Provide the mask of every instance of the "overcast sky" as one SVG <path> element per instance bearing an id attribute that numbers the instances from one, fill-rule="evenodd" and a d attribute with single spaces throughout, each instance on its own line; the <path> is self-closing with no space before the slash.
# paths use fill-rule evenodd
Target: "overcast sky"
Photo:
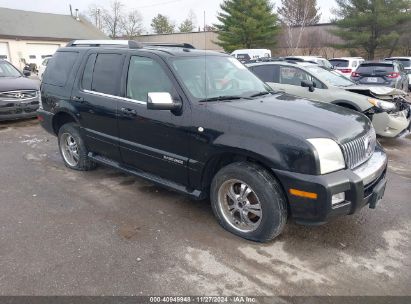
<path id="1" fill-rule="evenodd" d="M 145 32 L 151 32 L 150 24 L 153 17 L 159 13 L 169 16 L 174 21 L 178 24 L 187 17 L 190 8 L 196 13 L 198 25 L 203 25 L 203 16 L 205 11 L 207 24 L 212 24 L 216 22 L 216 14 L 219 9 L 219 6 L 222 0 L 121 0 L 127 9 L 136 9 L 140 11 L 143 17 L 144 21 Z M 107 8 L 112 0 L 20 0 L 0 0 L 0 7 L 4 7 L 16 9 L 63 14 L 69 14 L 69 4 L 71 4 L 73 9 L 77 8 L 83 13 L 87 12 L 89 6 L 96 3 Z M 322 17 L 321 22 L 328 22 L 331 15 L 330 9 L 336 5 L 334 0 L 316 0 L 322 11 Z M 279 0 L 274 0 L 275 5 L 277 6 L 282 2 Z"/>

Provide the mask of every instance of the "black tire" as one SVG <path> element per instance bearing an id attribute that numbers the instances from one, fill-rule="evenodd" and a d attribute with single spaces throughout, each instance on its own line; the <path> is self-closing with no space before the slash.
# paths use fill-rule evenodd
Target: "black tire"
<path id="1" fill-rule="evenodd" d="M 75 123 L 67 123 L 62 126 L 59 130 L 58 134 L 58 138 L 59 150 L 62 157 L 65 165 L 69 168 L 74 170 L 83 171 L 88 171 L 96 168 L 97 164 L 87 157 L 88 152 L 79 131 L 79 126 Z M 67 161 L 65 156 L 63 154 L 62 137 L 69 135 L 75 140 L 77 146 L 78 156 L 78 160 L 76 164 L 71 164 Z"/>
<path id="2" fill-rule="evenodd" d="M 228 165 L 220 170 L 214 177 L 211 185 L 210 194 L 212 209 L 218 221 L 223 228 L 234 234 L 246 239 L 259 242 L 264 242 L 272 240 L 282 232 L 285 226 L 287 219 L 287 204 L 285 196 L 279 182 L 264 168 L 255 164 L 247 162 L 236 162 Z M 243 232 L 233 226 L 224 214 L 219 201 L 219 196 L 223 191 L 224 184 L 232 180 L 238 180 L 242 181 L 253 190 L 261 206 L 262 215 L 258 227 L 252 231 Z M 219 193 L 220 187 L 222 192 Z"/>

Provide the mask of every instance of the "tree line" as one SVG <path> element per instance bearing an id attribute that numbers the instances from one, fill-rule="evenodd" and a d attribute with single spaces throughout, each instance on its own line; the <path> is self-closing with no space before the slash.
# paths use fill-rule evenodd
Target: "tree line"
<path id="1" fill-rule="evenodd" d="M 218 23 L 211 26 L 207 25 L 203 30 L 217 30 L 219 34 L 217 43 L 227 52 L 242 48 L 274 48 L 280 32 L 285 37 L 287 46 L 291 53 L 296 52 L 300 46 L 306 27 L 318 23 L 321 18 L 321 13 L 316 0 L 282 0 L 276 9 L 270 0 L 224 0 L 220 6 L 220 10 L 217 14 Z M 335 17 L 330 21 L 337 27 L 331 31 L 333 35 L 341 38 L 343 43 L 329 45 L 335 48 L 346 49 L 352 51 L 360 49 L 365 53 L 368 59 L 374 59 L 377 50 L 387 50 L 391 53 L 404 43 L 411 43 L 411 36 L 404 42 L 401 37 L 408 32 L 411 24 L 411 0 L 336 0 L 336 6 L 332 12 Z M 95 5 L 90 7 L 87 15 L 94 24 L 113 38 L 121 37 L 132 39 L 143 33 L 142 16 L 137 10 L 126 11 L 123 3 L 119 0 L 114 0 L 108 9 Z M 159 34 L 165 34 L 177 32 L 191 32 L 196 30 L 196 16 L 191 10 L 184 21 L 178 25 L 167 16 L 159 14 L 151 20 L 151 27 L 153 32 Z"/>

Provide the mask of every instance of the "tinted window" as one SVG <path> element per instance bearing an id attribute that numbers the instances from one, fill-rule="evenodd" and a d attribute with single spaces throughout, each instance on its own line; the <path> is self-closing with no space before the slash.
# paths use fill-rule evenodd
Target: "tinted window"
<path id="1" fill-rule="evenodd" d="M 150 92 L 169 92 L 173 96 L 175 96 L 175 91 L 171 81 L 159 63 L 152 59 L 147 57 L 131 56 L 127 81 L 127 97 L 133 99 L 147 102 L 147 94 Z"/>
<path id="2" fill-rule="evenodd" d="M 32 59 L 36 59 L 36 56 L 34 55 L 29 55 L 29 58 Z"/>
<path id="3" fill-rule="evenodd" d="M 311 78 L 307 73 L 300 69 L 294 67 L 288 66 L 281 66 L 280 71 L 280 83 L 285 84 L 300 86 L 301 86 L 301 81 L 304 80 L 311 80 Z"/>
<path id="4" fill-rule="evenodd" d="M 123 63 L 123 55 L 119 54 L 98 54 L 95 64 L 92 79 L 92 83 L 91 87 L 92 91 L 94 91 L 112 95 L 119 95 L 121 74 Z"/>
<path id="5" fill-rule="evenodd" d="M 13 66 L 7 62 L 5 61 L 0 61 L 0 77 L 20 77 L 21 75 L 19 71 Z"/>
<path id="6" fill-rule="evenodd" d="M 337 67 L 347 67 L 349 66 L 349 62 L 348 60 L 332 59 L 330 60 L 329 60 L 332 65 L 332 66 Z"/>
<path id="7" fill-rule="evenodd" d="M 78 52 L 56 52 L 54 56 L 50 60 L 43 79 L 43 82 L 51 85 L 60 86 L 64 86 L 71 72 L 78 55 Z"/>
<path id="8" fill-rule="evenodd" d="M 388 72 L 392 72 L 394 71 L 394 67 L 393 64 L 389 64 L 371 63 L 367 63 L 365 64 L 361 64 L 358 68 L 356 72 L 358 73 L 369 74 L 384 74 Z"/>
<path id="9" fill-rule="evenodd" d="M 262 81 L 267 82 L 279 82 L 279 67 L 275 65 L 259 65 L 261 66 L 257 66 L 253 67 L 253 71 Z"/>
<path id="10" fill-rule="evenodd" d="M 86 90 L 91 90 L 92 78 L 95 60 L 96 60 L 96 54 L 93 54 L 89 55 L 87 62 L 84 69 L 81 85 L 82 88 Z"/>

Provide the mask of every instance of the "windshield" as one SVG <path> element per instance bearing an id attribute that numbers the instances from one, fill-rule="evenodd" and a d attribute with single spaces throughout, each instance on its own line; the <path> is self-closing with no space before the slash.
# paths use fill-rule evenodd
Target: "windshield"
<path id="1" fill-rule="evenodd" d="M 348 60 L 336 59 L 332 59 L 328 61 L 333 65 L 331 66 L 338 67 L 347 67 L 349 66 L 349 62 Z"/>
<path id="2" fill-rule="evenodd" d="M 258 78 L 236 59 L 232 57 L 218 56 L 208 56 L 198 57 L 180 57 L 173 60 L 172 65 L 178 76 L 191 95 L 199 100 L 204 100 L 227 96 L 248 97 L 261 93 L 267 93 L 272 92 L 272 89 Z"/>
<path id="3" fill-rule="evenodd" d="M 310 71 L 313 75 L 313 76 L 317 77 L 322 81 L 328 84 L 335 86 L 341 86 L 341 87 L 353 85 L 354 83 L 350 80 L 348 79 L 344 76 L 338 73 L 333 71 L 329 71 L 323 68 L 316 66 L 312 65 L 314 66 L 307 66 L 306 69 Z"/>
<path id="4" fill-rule="evenodd" d="M 19 71 L 13 66 L 9 63 L 5 61 L 0 61 L 0 77 L 21 77 L 21 75 Z"/>

